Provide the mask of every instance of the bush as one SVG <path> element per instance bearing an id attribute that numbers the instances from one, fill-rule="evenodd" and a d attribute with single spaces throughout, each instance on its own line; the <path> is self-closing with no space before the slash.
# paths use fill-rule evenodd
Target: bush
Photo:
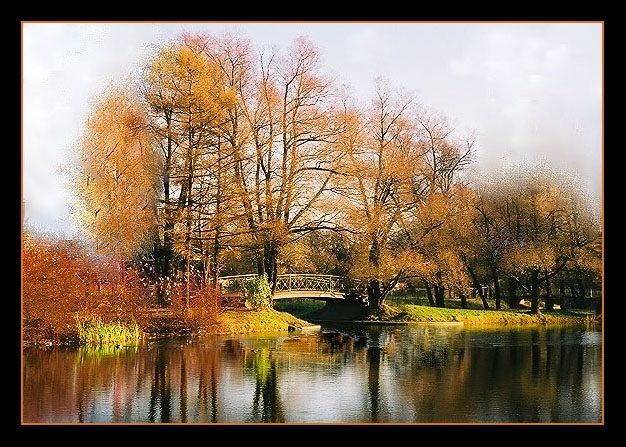
<path id="1" fill-rule="evenodd" d="M 24 339 L 26 343 L 73 343 L 81 340 L 75 318 L 77 314 L 91 318 L 100 318 L 106 324 L 133 319 L 147 307 L 152 299 L 150 295 L 151 288 L 134 269 L 129 268 L 117 260 L 101 256 L 96 258 L 80 241 L 64 240 L 51 236 L 26 232 L 24 236 L 23 257 L 23 297 Z"/>
<path id="2" fill-rule="evenodd" d="M 256 310 L 269 307 L 271 306 L 271 288 L 266 273 L 262 276 L 259 276 L 245 282 L 245 294 L 246 304 Z"/>

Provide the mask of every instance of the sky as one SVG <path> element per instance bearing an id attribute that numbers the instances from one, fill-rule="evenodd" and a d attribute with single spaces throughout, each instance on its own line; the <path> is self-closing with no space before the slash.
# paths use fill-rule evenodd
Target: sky
<path id="1" fill-rule="evenodd" d="M 296 37 L 305 35 L 318 47 L 323 68 L 340 83 L 347 85 L 356 99 L 365 102 L 371 98 L 376 77 L 382 77 L 391 85 L 413 93 L 418 103 L 446 115 L 460 135 L 472 133 L 476 136 L 476 157 L 471 169 L 474 176 L 483 177 L 523 163 L 541 163 L 576 176 L 600 214 L 602 194 L 602 24 L 596 23 L 523 23 L 392 23 L 265 23 L 178 23 L 174 24 L 44 23 L 24 23 L 23 28 L 23 197 L 28 225 L 72 237 L 78 234 L 71 213 L 71 193 L 63 172 L 70 159 L 70 150 L 81 134 L 94 97 L 109 84 L 133 78 L 155 49 L 179 36 L 183 32 L 231 33 L 246 36 L 259 48 L 276 47 L 285 51 Z"/>

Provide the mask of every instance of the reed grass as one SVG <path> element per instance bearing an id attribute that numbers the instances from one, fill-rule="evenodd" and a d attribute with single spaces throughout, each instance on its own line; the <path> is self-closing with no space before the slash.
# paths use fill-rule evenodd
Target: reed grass
<path id="1" fill-rule="evenodd" d="M 108 345 L 126 345 L 136 343 L 140 338 L 140 331 L 139 326 L 135 321 L 127 322 L 123 322 L 119 321 L 107 323 L 99 318 L 88 318 L 84 319 L 76 316 L 76 322 L 79 340 L 81 344 L 93 346 Z"/>

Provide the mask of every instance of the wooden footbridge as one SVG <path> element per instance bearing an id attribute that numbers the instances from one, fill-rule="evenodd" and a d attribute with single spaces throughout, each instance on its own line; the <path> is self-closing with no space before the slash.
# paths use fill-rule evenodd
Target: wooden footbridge
<path id="1" fill-rule="evenodd" d="M 313 274 L 283 274 L 277 276 L 276 287 L 273 296 L 273 300 L 291 298 L 304 298 L 328 301 L 352 299 L 359 299 L 360 297 L 347 287 L 344 278 L 340 276 Z M 258 276 L 257 274 L 248 274 L 246 275 L 240 275 L 220 277 L 219 282 L 221 288 L 224 294 L 231 295 L 242 293 L 245 282 Z"/>

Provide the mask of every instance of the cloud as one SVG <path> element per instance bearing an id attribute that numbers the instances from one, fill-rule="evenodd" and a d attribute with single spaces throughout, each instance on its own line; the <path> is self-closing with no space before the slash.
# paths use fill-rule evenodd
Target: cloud
<path id="1" fill-rule="evenodd" d="M 596 25 L 582 28 L 574 26 L 553 28 L 512 26 L 495 28 L 473 39 L 461 56 L 450 60 L 449 69 L 457 79 L 457 83 L 473 89 L 472 119 L 480 136 L 479 166 L 486 171 L 531 159 L 544 160 L 552 166 L 577 172 L 584 180 L 598 205 L 600 201 L 599 180 L 601 173 L 601 66 L 599 56 L 601 52 L 601 28 Z"/>

